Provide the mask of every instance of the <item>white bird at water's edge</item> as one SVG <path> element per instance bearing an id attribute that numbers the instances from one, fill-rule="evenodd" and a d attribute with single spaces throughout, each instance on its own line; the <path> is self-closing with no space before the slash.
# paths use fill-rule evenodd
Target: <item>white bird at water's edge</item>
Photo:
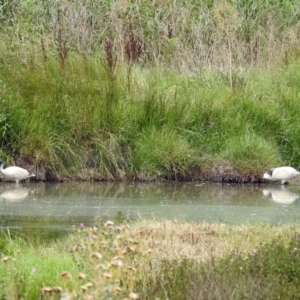
<path id="1" fill-rule="evenodd" d="M 273 168 L 269 170 L 264 173 L 263 178 L 266 179 L 273 181 L 281 181 L 282 185 L 284 184 L 288 184 L 288 181 L 300 174 L 300 172 L 293 168 L 288 166 L 283 166 L 285 167 L 281 167 Z"/>
<path id="2" fill-rule="evenodd" d="M 8 167 L 4 169 L 4 164 L 2 160 L 0 160 L 0 170 L 4 175 L 13 180 L 18 184 L 19 181 L 22 180 L 26 179 L 30 177 L 34 177 L 36 175 L 32 173 L 25 169 L 15 166 Z"/>

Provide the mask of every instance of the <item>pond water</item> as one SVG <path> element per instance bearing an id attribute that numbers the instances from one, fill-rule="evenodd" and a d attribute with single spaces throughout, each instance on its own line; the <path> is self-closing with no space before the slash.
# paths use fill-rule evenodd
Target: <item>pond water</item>
<path id="1" fill-rule="evenodd" d="M 62 183 L 58 184 L 40 183 L 8 184 L 0 183 L 0 227 L 2 231 L 15 232 L 29 238 L 50 239 L 66 235 L 75 227 L 92 225 L 99 218 L 106 220 L 134 220 L 138 218 L 150 218 L 180 220 L 192 222 L 223 222 L 231 224 L 239 224 L 243 223 L 252 224 L 264 223 L 278 225 L 286 223 L 296 223 L 300 221 L 300 186 L 292 185 L 285 187 L 278 185 L 248 185 L 226 184 L 200 183 L 194 182 L 190 183 Z"/>

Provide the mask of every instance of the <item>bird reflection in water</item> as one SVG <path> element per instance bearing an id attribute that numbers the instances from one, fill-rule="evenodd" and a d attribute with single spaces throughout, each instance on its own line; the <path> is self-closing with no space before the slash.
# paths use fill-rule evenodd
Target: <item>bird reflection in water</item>
<path id="1" fill-rule="evenodd" d="M 16 186 L 16 187 L 7 189 L 3 192 L 0 195 L 0 200 L 3 200 L 7 202 L 18 202 L 23 200 L 29 195 L 30 191 L 28 188 L 24 187 Z"/>
<path id="2" fill-rule="evenodd" d="M 290 204 L 296 201 L 300 197 L 299 194 L 292 192 L 284 187 L 280 189 L 273 188 L 269 189 L 263 189 L 263 194 L 265 197 L 270 199 L 277 203 L 282 204 Z"/>

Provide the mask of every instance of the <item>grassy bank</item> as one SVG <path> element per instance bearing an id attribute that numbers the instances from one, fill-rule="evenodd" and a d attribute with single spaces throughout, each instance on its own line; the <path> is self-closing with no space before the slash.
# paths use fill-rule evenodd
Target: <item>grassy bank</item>
<path id="1" fill-rule="evenodd" d="M 245 182 L 260 182 L 262 171 L 280 163 L 297 167 L 300 159 L 298 136 L 300 121 L 297 114 L 300 105 L 299 92 L 298 40 L 294 38 L 299 26 L 294 1 L 261 3 L 255 1 L 239 3 L 235 2 L 201 1 L 201 5 L 193 1 L 178 2 L 166 1 L 130 3 L 126 1 L 108 1 L 99 5 L 93 1 L 65 3 L 57 1 L 16 3 L 2 6 L 0 74 L 2 87 L 0 95 L 1 106 L 0 121 L 0 157 L 9 164 L 16 164 L 32 169 L 41 180 L 150 180 L 161 178 L 180 180 L 206 179 L 218 181 Z"/>
<path id="2" fill-rule="evenodd" d="M 299 225 L 287 225 L 279 227 L 262 225 L 258 226 L 243 225 L 233 226 L 222 224 L 192 224 L 177 222 L 141 221 L 129 226 L 115 225 L 110 222 L 99 224 L 93 228 L 79 228 L 66 240 L 35 247 L 22 240 L 2 236 L 0 248 L 2 254 L 0 268 L 1 280 L 0 299 L 62 299 L 62 295 L 69 295 L 71 299 L 139 299 L 273 299 L 280 297 L 282 299 L 291 299 L 299 295 L 299 245 Z"/>

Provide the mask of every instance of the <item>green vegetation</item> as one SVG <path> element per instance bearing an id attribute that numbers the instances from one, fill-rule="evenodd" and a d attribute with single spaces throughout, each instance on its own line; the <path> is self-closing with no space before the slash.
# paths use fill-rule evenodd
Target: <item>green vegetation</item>
<path id="1" fill-rule="evenodd" d="M 8 163 L 32 168 L 39 179 L 51 180 L 76 179 L 93 180 L 131 179 L 146 180 L 165 178 L 180 180 L 195 179 L 227 180 L 225 174 L 230 174 L 230 180 L 239 182 L 260 181 L 262 172 L 267 168 L 281 164 L 298 167 L 300 156 L 299 81 L 300 77 L 298 36 L 300 20 L 297 1 L 169 1 L 165 0 L 149 1 L 88 1 L 1 1 L 0 12 L 0 79 L 1 83 L 0 102 L 0 157 Z"/>
<path id="2" fill-rule="evenodd" d="M 37 247 L 15 237 L 2 235 L 0 241 L 1 260 L 0 265 L 0 299 L 86 299 L 245 299 L 296 299 L 299 294 L 300 255 L 299 232 L 299 225 L 285 225 L 280 227 L 263 225 L 255 226 L 245 225 L 233 226 L 222 224 L 193 224 L 165 221 L 161 222 L 141 220 L 137 223 L 129 225 L 115 225 L 109 221 L 105 223 L 101 222 L 92 228 L 84 228 L 80 225 L 65 241 L 59 241 Z"/>
<path id="3" fill-rule="evenodd" d="M 300 270 L 299 265 L 300 260 L 299 249 L 299 240 L 296 238 L 286 245 L 282 245 L 280 241 L 275 241 L 270 244 L 265 245 L 246 257 L 236 254 L 229 255 L 223 259 L 216 259 L 212 257 L 211 261 L 204 263 L 197 262 L 183 258 L 180 260 L 168 261 L 164 261 L 158 275 L 153 278 L 149 277 L 139 281 L 137 290 L 143 290 L 142 299 L 234 299 L 293 299 L 299 292 L 299 275 Z"/>

